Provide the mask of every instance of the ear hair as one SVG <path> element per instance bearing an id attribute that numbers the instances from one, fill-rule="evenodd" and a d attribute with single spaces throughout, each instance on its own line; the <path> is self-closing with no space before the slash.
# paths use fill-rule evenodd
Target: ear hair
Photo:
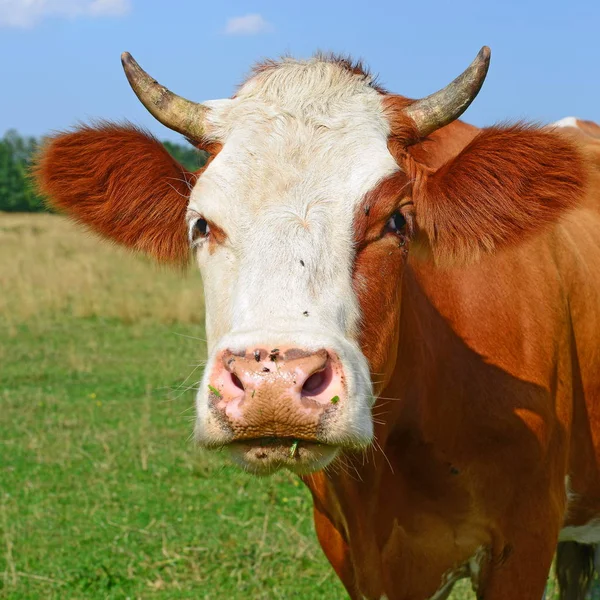
<path id="1" fill-rule="evenodd" d="M 514 125 L 507 127 L 494 127 L 483 130 L 454 158 L 435 171 L 417 164 L 408 153 L 404 155 L 402 163 L 413 184 L 413 195 L 418 226 L 427 236 L 436 262 L 474 261 L 483 252 L 490 253 L 500 248 L 519 243 L 523 237 L 531 235 L 557 220 L 562 213 L 580 203 L 584 196 L 588 174 L 583 155 L 574 141 L 554 130 L 522 125 Z"/>
<path id="2" fill-rule="evenodd" d="M 49 204 L 105 237 L 130 248 L 147 253 L 159 261 L 183 265 L 190 259 L 185 218 L 190 191 L 194 176 L 172 158 L 160 142 L 148 133 L 131 125 L 121 126 L 110 123 L 102 123 L 96 126 L 83 126 L 72 132 L 59 134 L 47 141 L 39 153 L 33 172 L 38 188 L 48 199 Z"/>

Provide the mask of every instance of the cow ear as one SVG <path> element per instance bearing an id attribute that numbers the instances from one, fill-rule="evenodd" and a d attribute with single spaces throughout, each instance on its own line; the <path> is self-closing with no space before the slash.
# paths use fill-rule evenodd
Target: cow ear
<path id="1" fill-rule="evenodd" d="M 484 129 L 454 158 L 435 171 L 426 173 L 413 164 L 406 167 L 413 170 L 413 197 L 418 228 L 425 233 L 437 263 L 469 262 L 475 260 L 482 254 L 515 244 L 556 220 L 560 214 L 581 202 L 586 187 L 587 171 L 584 158 L 574 139 L 554 130 L 517 125 L 508 127 Z"/>
<path id="2" fill-rule="evenodd" d="M 60 134 L 48 140 L 39 153 L 33 173 L 39 189 L 47 198 L 50 205 L 105 237 L 132 249 L 146 253 L 159 261 L 184 265 L 189 257 L 185 217 L 193 174 L 188 172 L 168 154 L 160 142 L 148 134 L 132 126 L 121 126 L 107 123 L 96 127 L 82 127 L 70 133 Z"/>

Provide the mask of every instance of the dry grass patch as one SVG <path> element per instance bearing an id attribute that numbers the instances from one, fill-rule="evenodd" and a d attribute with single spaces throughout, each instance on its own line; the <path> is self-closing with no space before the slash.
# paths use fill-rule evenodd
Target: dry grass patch
<path id="1" fill-rule="evenodd" d="M 0 317 L 13 325 L 46 320 L 49 315 L 64 314 L 80 317 L 116 318 L 128 324 L 150 319 L 162 323 L 201 323 L 204 316 L 204 305 L 201 280 L 196 270 L 183 273 L 158 267 L 148 259 L 133 254 L 86 232 L 62 216 L 43 214 L 18 214 L 0 213 Z"/>

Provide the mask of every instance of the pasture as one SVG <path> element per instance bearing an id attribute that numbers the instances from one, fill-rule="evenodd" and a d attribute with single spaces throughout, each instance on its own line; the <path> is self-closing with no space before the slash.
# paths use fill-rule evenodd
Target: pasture
<path id="1" fill-rule="evenodd" d="M 314 535 L 310 496 L 299 480 L 286 472 L 267 479 L 255 479 L 229 465 L 225 456 L 197 451 L 191 442 L 193 387 L 200 376 L 204 357 L 202 286 L 195 270 L 183 274 L 159 269 L 143 258 L 133 256 L 79 230 L 61 217 L 49 215 L 0 215 L 0 598 L 35 598 L 274 598 L 331 599 L 347 597 L 321 551 Z M 453 600 L 474 598 L 466 583 L 453 592 Z"/>

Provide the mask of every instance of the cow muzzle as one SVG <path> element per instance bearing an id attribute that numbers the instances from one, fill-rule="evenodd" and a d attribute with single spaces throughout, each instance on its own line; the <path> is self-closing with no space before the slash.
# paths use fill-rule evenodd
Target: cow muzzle
<path id="1" fill-rule="evenodd" d="M 266 474 L 285 466 L 298 473 L 313 471 L 329 463 L 339 448 L 328 439 L 328 428 L 348 402 L 348 397 L 343 365 L 335 351 L 324 349 L 313 351 L 281 346 L 272 348 L 258 347 L 240 351 L 222 350 L 217 353 L 208 380 L 208 410 L 228 434 L 227 444 L 234 459 L 246 469 L 258 474 Z"/>

